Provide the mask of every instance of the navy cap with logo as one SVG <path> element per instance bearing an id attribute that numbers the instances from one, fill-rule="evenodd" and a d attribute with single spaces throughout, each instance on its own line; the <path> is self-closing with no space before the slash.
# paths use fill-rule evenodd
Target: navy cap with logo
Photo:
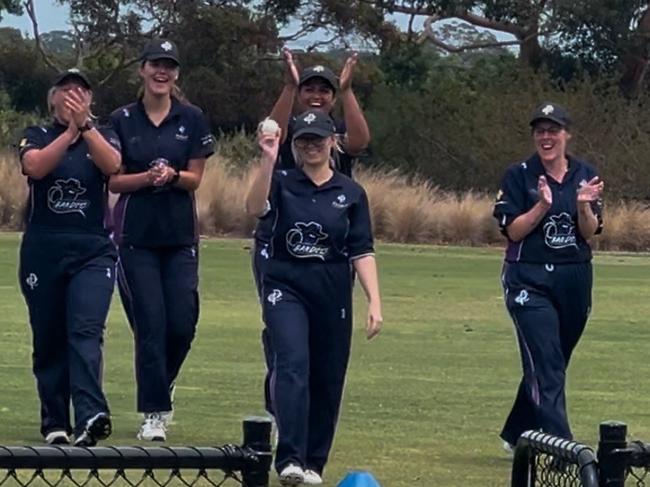
<path id="1" fill-rule="evenodd" d="M 145 46 L 141 54 L 140 59 L 142 61 L 151 61 L 161 59 L 168 59 L 173 61 L 177 64 L 180 65 L 178 50 L 176 45 L 171 41 L 164 39 L 153 39 Z"/>
<path id="2" fill-rule="evenodd" d="M 321 65 L 305 68 L 301 73 L 299 81 L 299 86 L 303 85 L 307 81 L 314 78 L 322 78 L 331 86 L 334 91 L 336 91 L 338 87 L 338 78 L 333 71 L 326 67 Z"/>
<path id="3" fill-rule="evenodd" d="M 91 84 L 88 77 L 81 71 L 77 68 L 70 68 L 58 74 L 54 79 L 52 85 L 55 86 L 59 86 L 70 80 L 76 80 L 80 82 L 87 89 L 91 89 Z"/>
<path id="4" fill-rule="evenodd" d="M 556 103 L 546 102 L 536 108 L 531 117 L 530 126 L 534 126 L 540 121 L 547 120 L 555 123 L 565 128 L 571 126 L 571 119 L 566 109 Z"/>
<path id="5" fill-rule="evenodd" d="M 330 116 L 319 110 L 308 110 L 297 117 L 293 126 L 293 134 L 292 141 L 302 136 L 309 135 L 314 135 L 320 137 L 328 137 L 335 134 L 336 129 L 334 122 Z"/>

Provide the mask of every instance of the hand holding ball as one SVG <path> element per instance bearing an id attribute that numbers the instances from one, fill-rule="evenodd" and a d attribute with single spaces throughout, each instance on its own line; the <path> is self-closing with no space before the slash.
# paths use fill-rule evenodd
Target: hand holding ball
<path id="1" fill-rule="evenodd" d="M 266 135 L 274 135 L 279 134 L 280 130 L 280 125 L 274 120 L 269 118 L 265 118 L 259 125 L 259 131 Z"/>

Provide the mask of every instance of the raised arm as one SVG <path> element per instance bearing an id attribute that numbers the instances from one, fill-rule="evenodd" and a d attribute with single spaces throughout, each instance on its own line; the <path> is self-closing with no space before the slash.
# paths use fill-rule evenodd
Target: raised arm
<path id="1" fill-rule="evenodd" d="M 347 59 L 340 76 L 340 92 L 339 96 L 341 101 L 346 128 L 345 149 L 350 155 L 357 155 L 363 152 L 367 148 L 370 141 L 370 133 L 368 125 L 362 110 L 352 89 L 352 82 L 353 74 L 359 55 L 355 53 Z"/>
<path id="2" fill-rule="evenodd" d="M 247 194 L 245 203 L 247 214 L 256 217 L 262 216 L 268 210 L 268 202 L 271 185 L 272 176 L 278 153 L 281 135 L 280 133 L 272 134 L 261 132 L 258 133 L 258 142 L 262 152 L 260 159 L 260 165 Z"/>
<path id="3" fill-rule="evenodd" d="M 294 100 L 298 89 L 299 79 L 299 73 L 290 50 L 286 46 L 283 50 L 283 56 L 285 64 L 285 84 L 279 97 L 278 97 L 269 117 L 277 122 L 281 129 L 282 137 L 281 144 L 286 138 L 289 121 L 292 114 Z"/>

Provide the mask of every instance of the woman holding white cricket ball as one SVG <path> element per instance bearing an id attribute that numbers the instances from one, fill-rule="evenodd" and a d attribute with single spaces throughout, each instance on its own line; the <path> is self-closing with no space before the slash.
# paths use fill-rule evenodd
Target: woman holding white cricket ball
<path id="1" fill-rule="evenodd" d="M 334 120 L 336 148 L 333 160 L 333 169 L 352 178 L 352 167 L 356 157 L 366 149 L 370 140 L 370 132 L 362 111 L 352 89 L 352 77 L 358 58 L 356 52 L 347 59 L 339 78 L 329 68 L 319 65 L 310 67 L 300 72 L 295 64 L 291 51 L 285 47 L 283 54 L 286 70 L 285 85 L 268 118 L 261 123 L 258 129 L 262 134 L 274 134 L 280 131 L 280 145 L 275 169 L 290 169 L 295 167 L 295 159 L 291 144 L 296 117 L 292 115 L 295 104 L 298 114 L 307 110 L 316 110 L 330 115 L 335 105 L 338 93 L 343 113 L 343 120 Z M 263 267 L 269 256 L 269 246 L 273 223 L 272 219 L 267 216 L 259 219 L 254 235 L 253 257 L 252 262 L 253 274 L 259 297 Z M 265 327 L 261 333 L 267 368 L 267 375 L 265 381 L 265 406 L 270 415 L 275 415 L 270 393 L 270 384 L 273 379 L 274 351 Z"/>

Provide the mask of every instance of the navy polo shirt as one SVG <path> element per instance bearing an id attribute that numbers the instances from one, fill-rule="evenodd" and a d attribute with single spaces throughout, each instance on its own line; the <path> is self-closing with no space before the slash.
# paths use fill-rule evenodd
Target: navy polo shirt
<path id="1" fill-rule="evenodd" d="M 293 128 L 297 117 L 292 117 L 289 122 L 286 139 L 279 149 L 278 159 L 276 163 L 276 169 L 292 169 L 296 167 L 295 162 L 291 148 L 291 142 L 294 130 Z M 256 241 L 263 243 L 268 243 L 271 237 L 272 226 L 272 222 L 270 218 L 260 218 L 254 233 Z M 352 177 L 352 168 L 356 159 L 348 153 L 338 153 L 337 170 L 341 173 L 350 178 Z M 346 133 L 345 123 L 341 120 L 335 121 L 335 130 L 337 135 L 342 136 Z"/>
<path id="2" fill-rule="evenodd" d="M 336 171 L 330 180 L 317 187 L 301 169 L 296 168 L 288 170 L 279 170 L 274 173 L 269 198 L 269 211 L 267 215 L 273 222 L 271 237 L 268 252 L 271 259 L 286 261 L 327 262 L 344 262 L 374 253 L 373 240 L 367 196 L 360 185 Z"/>
<path id="3" fill-rule="evenodd" d="M 558 183 L 546 173 L 539 156 L 535 154 L 526 161 L 509 167 L 503 179 L 494 208 L 494 217 L 498 220 L 502 233 L 507 236 L 506 227 L 519 216 L 529 211 L 538 202 L 538 177 L 545 174 L 553 196 L 552 206 L 535 229 L 519 242 L 508 241 L 505 258 L 507 262 L 545 263 L 552 264 L 589 262 L 592 256 L 591 249 L 588 243 L 581 235 L 578 228 L 577 209 L 577 192 L 579 187 L 597 175 L 596 170 L 590 165 L 568 155 L 568 170 L 562 182 Z M 602 202 L 598 201 L 591 204 L 599 222 L 597 233 L 602 232 Z"/>
<path id="4" fill-rule="evenodd" d="M 77 140 L 68 147 L 62 159 L 52 172 L 39 180 L 28 178 L 29 190 L 29 198 L 27 212 L 27 231 L 43 230 L 75 233 L 80 232 L 107 234 L 107 178 L 92 161 L 87 142 L 80 135 Z M 55 122 L 47 126 L 32 126 L 25 129 L 19 147 L 21 161 L 28 150 L 45 148 L 63 133 L 68 127 Z M 100 133 L 115 149 L 120 150 L 120 141 L 111 129 L 100 128 Z"/>
<path id="5" fill-rule="evenodd" d="M 189 160 L 206 158 L 214 153 L 214 142 L 206 117 L 198 107 L 173 99 L 170 112 L 157 128 L 149 119 L 141 100 L 116 110 L 110 115 L 111 122 L 122 144 L 122 164 L 126 174 L 146 172 L 157 159 L 163 159 L 178 171 L 187 169 Z M 121 194 L 115 209 L 115 235 L 118 243 L 149 247 L 192 245 L 198 241 L 198 228 L 194 193 L 174 186 L 166 186 L 161 188 L 147 187 L 132 193 Z"/>

